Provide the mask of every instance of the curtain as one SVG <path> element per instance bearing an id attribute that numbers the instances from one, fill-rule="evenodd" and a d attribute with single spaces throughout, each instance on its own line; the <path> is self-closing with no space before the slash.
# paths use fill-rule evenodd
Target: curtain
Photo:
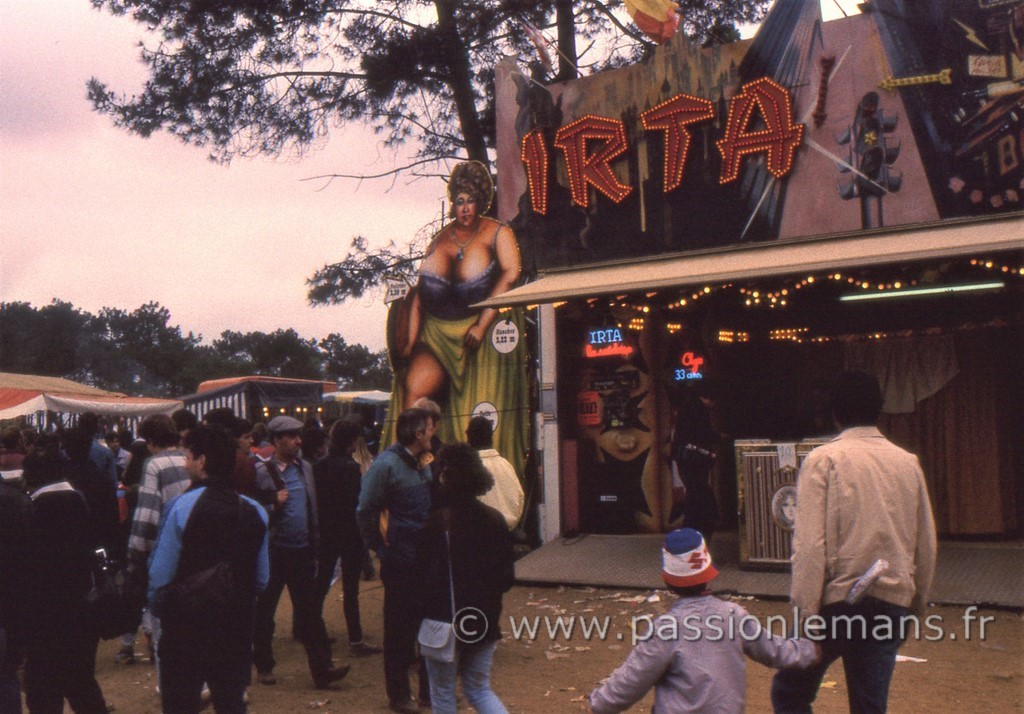
<path id="1" fill-rule="evenodd" d="M 939 533 L 952 536 L 1005 535 L 1020 527 L 1019 477 L 1015 472 L 1015 462 L 1020 460 L 1021 409 L 1019 376 L 1021 348 L 1020 331 L 1016 329 L 988 329 L 963 332 L 951 336 L 960 372 L 933 395 L 920 401 L 912 413 L 881 415 L 880 428 L 893 441 L 919 455 L 928 483 Z"/>

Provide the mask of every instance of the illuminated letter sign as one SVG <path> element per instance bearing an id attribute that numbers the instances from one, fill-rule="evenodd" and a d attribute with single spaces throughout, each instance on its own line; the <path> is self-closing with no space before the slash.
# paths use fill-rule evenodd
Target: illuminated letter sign
<path id="1" fill-rule="evenodd" d="M 664 192 L 669 192 L 679 187 L 681 183 L 691 138 L 687 125 L 714 118 L 714 104 L 707 99 L 681 94 L 642 113 L 641 118 L 644 130 L 660 130 L 664 132 L 666 155 L 664 165 Z"/>
<path id="2" fill-rule="evenodd" d="M 588 343 L 585 348 L 584 355 L 588 358 L 596 358 L 612 356 L 618 356 L 627 357 L 632 354 L 634 350 L 633 346 L 624 342 L 621 329 L 616 327 L 590 331 L 588 335 Z"/>
<path id="3" fill-rule="evenodd" d="M 523 138 L 521 158 L 526 167 L 529 189 L 533 211 L 543 215 L 547 213 L 547 205 L 548 189 L 547 185 L 548 169 L 548 152 L 540 129 L 533 129 Z"/>
<path id="4" fill-rule="evenodd" d="M 792 167 L 795 150 L 802 140 L 803 124 L 793 124 L 790 98 L 785 89 L 769 78 L 762 78 L 743 86 L 740 93 L 732 96 L 725 135 L 716 143 L 723 158 L 720 183 L 727 183 L 737 179 L 742 160 L 745 155 L 767 152 L 767 168 L 777 179 L 785 176 Z M 756 109 L 759 109 L 767 128 L 759 131 L 747 131 Z"/>
<path id="5" fill-rule="evenodd" d="M 681 381 L 699 379 L 703 379 L 703 374 L 699 371 L 705 360 L 703 357 L 696 356 L 693 352 L 689 351 L 682 355 L 681 364 L 687 369 L 676 369 L 674 377 L 676 381 Z"/>
<path id="6" fill-rule="evenodd" d="M 585 208 L 589 206 L 588 185 L 592 186 L 616 203 L 620 202 L 631 193 L 632 188 L 620 182 L 611 167 L 610 162 L 627 150 L 626 131 L 623 121 L 591 115 L 587 115 L 557 130 L 554 146 L 564 151 L 573 203 Z M 588 152 L 588 143 L 600 142 L 600 146 L 592 152 Z"/>
<path id="7" fill-rule="evenodd" d="M 622 334 L 619 328 L 598 329 L 589 333 L 588 342 L 592 345 L 601 345 L 622 342 Z"/>
<path id="8" fill-rule="evenodd" d="M 745 84 L 732 98 L 723 138 L 716 142 L 723 159 L 719 181 L 723 184 L 736 180 L 744 156 L 766 152 L 768 169 L 776 178 L 782 178 L 791 170 L 796 149 L 802 141 L 804 126 L 793 122 L 791 99 L 786 89 L 767 77 Z M 621 120 L 587 115 L 557 130 L 554 145 L 564 153 L 572 203 L 585 208 L 589 206 L 589 185 L 617 203 L 628 197 L 634 188 L 619 181 L 610 163 L 627 151 L 626 125 Z M 714 105 L 710 100 L 685 94 L 680 94 L 642 113 L 640 117 L 645 131 L 662 131 L 665 141 L 664 190 L 667 194 L 681 185 L 691 139 L 689 125 L 715 118 Z M 521 158 L 526 168 L 531 203 L 535 212 L 546 215 L 548 207 L 548 153 L 540 129 L 533 129 L 522 138 Z M 764 130 L 749 130 L 758 110 L 766 126 Z"/>

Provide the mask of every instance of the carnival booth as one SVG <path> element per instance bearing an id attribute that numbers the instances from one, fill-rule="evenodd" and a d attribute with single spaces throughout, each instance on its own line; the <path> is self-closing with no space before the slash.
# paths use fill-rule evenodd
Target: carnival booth
<path id="1" fill-rule="evenodd" d="M 303 420 L 309 416 L 318 416 L 323 414 L 323 394 L 337 390 L 335 384 L 327 382 L 255 375 L 251 376 L 225 378 L 201 382 L 196 393 L 180 397 L 186 407 L 200 419 L 209 411 L 220 408 L 230 408 L 237 416 L 254 422 L 267 421 L 278 414 L 287 414 Z"/>
<path id="2" fill-rule="evenodd" d="M 361 390 L 357 391 L 337 391 L 325 393 L 323 397 L 324 407 L 324 419 L 331 421 L 345 417 L 358 418 L 363 425 L 364 437 L 371 452 L 376 453 L 380 446 L 380 434 L 386 418 L 388 406 L 391 400 L 391 393 L 379 390 Z"/>
<path id="3" fill-rule="evenodd" d="M 323 398 L 326 418 L 333 419 L 353 414 L 359 415 L 368 424 L 383 423 L 387 407 L 391 398 L 391 393 L 378 390 L 363 390 L 359 391 L 333 391 L 324 393 Z"/>
<path id="4" fill-rule="evenodd" d="M 824 404 L 829 382 L 843 369 L 864 369 L 877 375 L 885 395 L 882 432 L 921 457 L 941 535 L 1001 539 L 1019 535 L 1024 527 L 1024 455 L 1020 358 L 1024 344 L 1024 63 L 1020 3 L 984 3 L 952 13 L 952 2 L 876 0 L 864 14 L 823 24 L 817 0 L 779 0 L 753 40 L 704 49 L 671 39 L 642 64 L 544 87 L 507 62 L 497 69 L 500 216 L 515 229 L 532 282 L 479 305 L 538 305 L 540 411 L 536 441 L 541 457 L 541 529 L 544 540 L 569 532 L 636 533 L 664 531 L 680 525 L 684 498 L 671 458 L 683 403 L 701 396 L 713 440 L 694 448 L 708 455 L 719 529 L 738 529 L 744 562 L 771 567 L 788 561 L 798 466 L 807 452 L 834 433 Z"/>
<path id="5" fill-rule="evenodd" d="M 0 419 L 24 418 L 27 423 L 43 429 L 58 425 L 63 426 L 76 414 L 91 412 L 102 415 L 124 417 L 130 421 L 152 414 L 160 413 L 169 414 L 183 405 L 179 400 L 127 396 L 121 393 L 104 390 L 57 377 L 8 373 L 0 373 Z"/>

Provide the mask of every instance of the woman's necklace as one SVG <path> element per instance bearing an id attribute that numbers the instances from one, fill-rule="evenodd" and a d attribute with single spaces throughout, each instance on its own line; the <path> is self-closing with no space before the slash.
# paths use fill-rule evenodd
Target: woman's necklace
<path id="1" fill-rule="evenodd" d="M 474 229 L 470 237 L 464 241 L 459 241 L 457 237 L 457 230 L 453 229 L 452 236 L 452 241 L 457 247 L 456 258 L 457 262 L 463 260 L 464 256 L 464 249 L 475 240 L 478 230 Z"/>

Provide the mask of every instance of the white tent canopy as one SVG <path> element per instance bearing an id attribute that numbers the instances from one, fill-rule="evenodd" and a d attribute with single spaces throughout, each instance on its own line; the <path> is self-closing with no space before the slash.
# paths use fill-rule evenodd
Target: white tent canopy
<path id="1" fill-rule="evenodd" d="M 92 412 L 98 414 L 131 417 L 138 417 L 161 413 L 170 414 L 184 404 L 179 400 L 129 396 L 92 387 L 61 378 L 0 372 L 0 419 L 16 418 L 42 411 L 49 411 L 73 414 Z"/>
<path id="2" fill-rule="evenodd" d="M 325 402 L 331 401 L 342 402 L 351 402 L 359 404 L 386 404 L 390 401 L 391 393 L 379 390 L 371 390 L 367 391 L 342 391 L 327 393 L 324 394 L 323 398 Z"/>

